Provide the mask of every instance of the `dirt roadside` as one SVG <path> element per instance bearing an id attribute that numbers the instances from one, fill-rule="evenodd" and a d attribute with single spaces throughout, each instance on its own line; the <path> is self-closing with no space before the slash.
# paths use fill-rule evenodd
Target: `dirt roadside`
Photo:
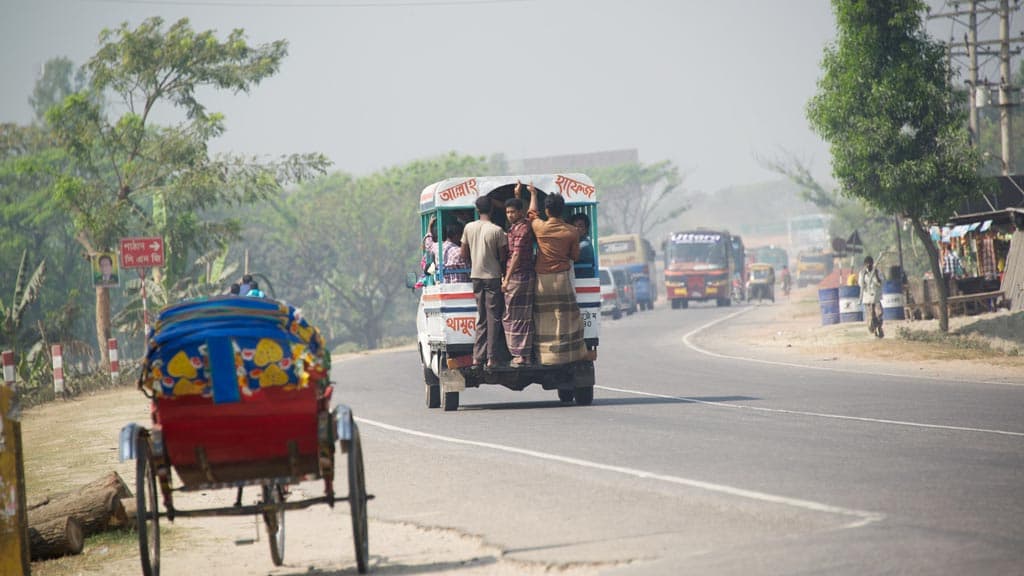
<path id="1" fill-rule="evenodd" d="M 715 353 L 770 361 L 873 372 L 1024 385 L 1024 313 L 1011 314 L 1006 310 L 974 316 L 958 316 L 950 318 L 950 337 L 940 337 L 937 321 L 887 320 L 884 324 L 885 338 L 878 339 L 868 333 L 865 322 L 854 322 L 822 326 L 816 289 L 794 290 L 789 297 L 779 295 L 774 303 L 767 301 L 737 307 L 733 317 L 702 330 L 687 340 L 693 345 Z"/>
<path id="2" fill-rule="evenodd" d="M 276 569 L 272 564 L 264 526 L 251 517 L 225 518 L 183 518 L 172 524 L 161 520 L 161 570 L 163 574 L 274 575 L 318 574 L 339 576 L 356 573 L 350 516 L 345 502 L 332 509 L 322 505 L 287 513 L 285 565 Z M 114 390 L 47 404 L 25 411 L 22 424 L 29 503 L 49 494 L 73 489 L 112 470 L 117 471 L 135 492 L 135 462 L 118 462 L 118 433 L 122 426 L 131 422 L 149 425 L 149 401 L 133 388 Z M 468 576 L 529 576 L 555 573 L 566 576 L 587 576 L 599 573 L 598 566 L 566 566 L 521 562 L 503 557 L 503 551 L 474 535 L 412 523 L 390 522 L 374 517 L 371 501 L 369 529 L 372 574 L 457 574 Z M 110 533 L 88 539 L 82 555 L 31 564 L 33 576 L 123 575 L 139 573 L 138 545 L 135 533 Z M 182 509 L 230 506 L 234 500 L 234 489 L 175 494 L 175 501 Z M 322 482 L 306 482 L 292 489 L 297 498 L 322 496 Z M 340 492 L 347 491 L 344 462 L 338 462 L 336 488 Z M 367 485 L 374 493 L 375 475 L 387 472 L 367 466 Z M 364 433 L 365 456 L 371 460 L 374 446 Z M 255 501 L 257 490 L 246 489 L 244 502 Z M 334 357 L 337 364 L 359 355 Z M 387 494 L 376 493 L 377 498 L 389 498 Z"/>
<path id="3" fill-rule="evenodd" d="M 1024 314 L 1001 314 L 951 319 L 951 329 L 973 333 L 991 349 L 900 339 L 899 330 L 935 330 L 935 322 L 887 322 L 884 341 L 870 336 L 862 323 L 821 326 L 815 291 L 805 290 L 763 305 L 738 306 L 733 317 L 700 331 L 687 341 L 714 353 L 801 364 L 1024 385 Z M 172 525 L 161 522 L 163 574 L 260 574 L 283 575 L 312 574 L 355 574 L 350 518 L 344 504 L 332 510 L 322 505 L 287 515 L 286 564 L 278 569 L 271 563 L 264 529 L 251 518 L 182 519 Z M 117 434 L 124 423 L 149 423 L 149 401 L 134 389 L 120 389 L 52 403 L 26 411 L 23 420 L 29 502 L 48 494 L 72 489 L 114 469 L 134 488 L 135 476 L 134 462 L 118 463 Z M 532 564 L 506 559 L 500 549 L 473 535 L 412 523 L 397 523 L 375 518 L 370 504 L 371 572 L 377 574 L 541 575 L 555 573 L 567 576 L 598 574 L 603 567 Z M 139 572 L 137 542 L 132 533 L 119 536 L 90 539 L 82 556 L 32 563 L 33 574 L 44 576 L 130 574 Z M 235 494 L 231 489 L 197 493 L 179 493 L 176 498 L 183 508 L 230 506 Z M 310 481 L 294 489 L 304 497 L 322 495 L 322 484 Z M 367 482 L 373 492 L 374 474 L 385 473 L 369 465 Z M 335 358 L 339 364 L 357 355 Z M 254 490 L 248 490 L 247 501 L 255 497 Z M 365 450 L 372 459 L 372 445 Z"/>

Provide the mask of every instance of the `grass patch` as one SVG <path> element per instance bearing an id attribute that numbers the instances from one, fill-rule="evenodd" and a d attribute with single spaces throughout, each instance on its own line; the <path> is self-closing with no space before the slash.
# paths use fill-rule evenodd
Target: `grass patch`
<path id="1" fill-rule="evenodd" d="M 138 556 L 139 544 L 137 533 L 131 530 L 116 530 L 100 533 L 86 538 L 82 553 L 74 556 L 68 556 L 49 560 L 33 562 L 31 566 L 32 574 L 36 576 L 62 576 L 70 574 L 99 574 L 104 572 L 104 567 L 112 561 L 122 560 Z"/>
<path id="2" fill-rule="evenodd" d="M 897 336 L 902 340 L 940 346 L 956 351 L 965 351 L 988 353 L 995 355 L 1003 355 L 1004 351 L 994 348 L 986 339 L 970 334 L 963 334 L 955 332 L 946 333 L 939 331 L 913 329 L 900 326 L 897 330 Z"/>
<path id="3" fill-rule="evenodd" d="M 81 555 L 32 562 L 31 569 L 33 576 L 75 576 L 111 574 L 111 566 L 123 567 L 126 563 L 132 566 L 132 575 L 140 570 L 138 533 L 133 529 L 123 529 L 104 532 L 86 538 Z M 165 552 L 172 553 L 175 545 L 185 541 L 182 529 L 163 520 L 160 525 L 161 555 Z"/>

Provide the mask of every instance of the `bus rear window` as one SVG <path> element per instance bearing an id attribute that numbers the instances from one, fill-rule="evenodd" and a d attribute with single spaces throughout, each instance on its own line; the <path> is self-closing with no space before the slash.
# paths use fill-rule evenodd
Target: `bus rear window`
<path id="1" fill-rule="evenodd" d="M 599 254 L 602 255 L 629 253 L 636 251 L 636 244 L 634 240 L 630 239 L 628 240 L 624 240 L 608 242 L 601 241 L 599 244 Z"/>

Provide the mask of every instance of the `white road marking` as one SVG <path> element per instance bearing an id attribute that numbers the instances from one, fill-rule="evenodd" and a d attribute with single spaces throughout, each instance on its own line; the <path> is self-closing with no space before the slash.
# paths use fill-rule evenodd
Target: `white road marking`
<path id="1" fill-rule="evenodd" d="M 922 423 L 916 422 L 853 416 L 846 415 L 795 410 L 771 408 L 732 403 L 703 400 L 698 398 L 652 393 L 642 391 L 601 386 L 594 386 L 597 388 L 610 391 L 637 395 L 684 401 L 727 408 L 815 417 L 857 421 L 913 427 L 972 432 L 1024 437 L 1024 433 L 1001 430 Z"/>
<path id="2" fill-rule="evenodd" d="M 769 408 L 739 404 L 709 401 L 688 397 L 656 394 L 634 390 L 595 386 L 595 388 L 624 393 L 678 400 L 729 408 L 837 419 L 934 429 L 974 432 L 1021 437 L 1024 437 L 1024 433 L 1002 430 L 922 423 L 916 422 L 853 416 L 805 411 Z M 690 339 L 696 334 L 715 325 L 752 310 L 754 308 L 745 308 L 697 327 L 686 334 L 683 338 L 684 345 L 699 353 L 719 358 L 799 368 L 859 374 L 933 380 L 940 379 L 926 376 L 871 372 L 767 360 L 722 354 L 706 350 L 692 343 Z M 988 383 L 975 381 L 973 383 Z"/>
<path id="3" fill-rule="evenodd" d="M 704 324 L 688 332 L 683 338 L 683 344 L 695 352 L 717 358 L 735 360 L 772 365 L 863 375 L 868 375 L 947 382 L 952 379 L 923 375 L 890 373 L 821 366 L 755 358 L 725 354 L 710 351 L 693 343 L 691 338 L 698 333 L 717 324 L 753 310 L 755 308 L 747 307 Z M 987 381 L 981 380 L 957 380 L 957 382 L 979 384 L 1008 385 L 1020 385 L 1014 382 Z"/>
<path id="4" fill-rule="evenodd" d="M 642 479 L 653 480 L 701 489 L 713 492 L 813 511 L 852 517 L 855 519 L 840 528 L 854 528 L 863 526 L 884 519 L 884 514 L 841 507 L 808 500 L 787 497 L 704 481 L 662 474 L 537 451 L 494 443 L 468 440 L 410 429 L 363 418 L 357 417 L 356 422 L 391 431 L 434 440 L 501 451 L 554 462 L 617 473 Z"/>

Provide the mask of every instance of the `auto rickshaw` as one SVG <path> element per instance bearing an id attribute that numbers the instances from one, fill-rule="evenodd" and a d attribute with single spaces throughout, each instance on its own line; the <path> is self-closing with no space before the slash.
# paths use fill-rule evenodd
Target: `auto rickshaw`
<path id="1" fill-rule="evenodd" d="M 748 282 L 748 295 L 750 300 L 761 300 L 768 299 L 774 302 L 775 271 L 772 265 L 765 263 L 755 263 L 750 266 L 750 278 Z"/>
<path id="2" fill-rule="evenodd" d="M 637 303 L 640 310 L 652 310 L 654 299 L 653 287 L 649 278 L 646 274 L 640 273 L 636 273 L 632 275 L 632 282 L 634 287 L 634 291 Z"/>

